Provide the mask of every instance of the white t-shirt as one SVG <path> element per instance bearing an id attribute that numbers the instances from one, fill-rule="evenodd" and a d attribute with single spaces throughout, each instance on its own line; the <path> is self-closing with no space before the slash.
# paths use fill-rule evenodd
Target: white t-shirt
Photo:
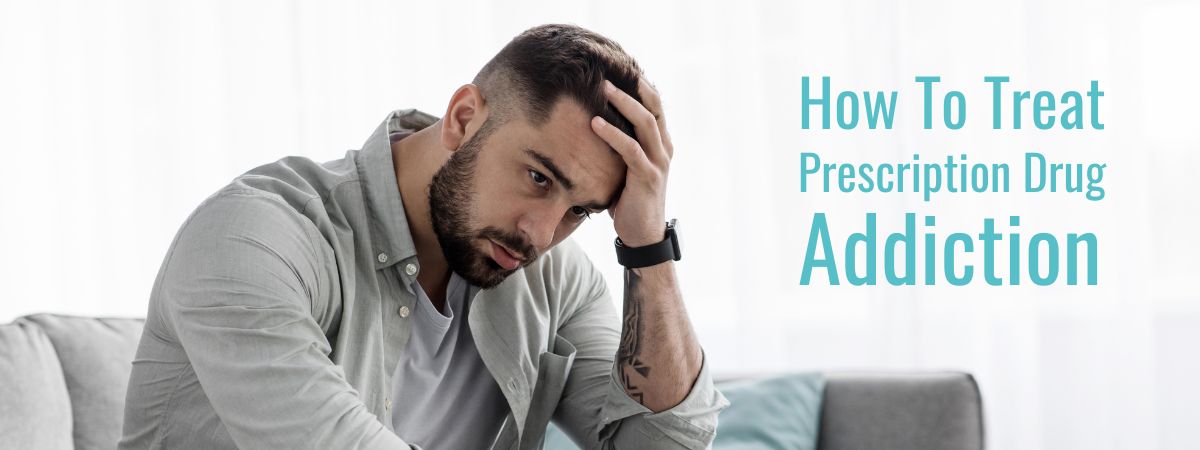
<path id="1" fill-rule="evenodd" d="M 469 284 L 456 274 L 452 274 L 448 286 L 444 313 L 437 311 L 423 290 L 415 280 L 411 286 L 417 298 L 412 317 L 411 334 L 404 352 L 399 359 L 394 373 L 392 423 L 396 434 L 408 442 L 432 450 L 490 448 L 509 411 L 506 401 L 496 382 L 485 366 L 475 346 L 467 320 L 471 301 Z"/>

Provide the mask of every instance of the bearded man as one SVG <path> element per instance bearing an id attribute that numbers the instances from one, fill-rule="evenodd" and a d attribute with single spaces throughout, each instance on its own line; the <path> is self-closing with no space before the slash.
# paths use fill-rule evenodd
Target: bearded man
<path id="1" fill-rule="evenodd" d="M 634 60 L 611 40 L 576 26 L 546 24 L 519 34 L 452 96 L 441 119 L 415 110 L 393 111 L 359 149 L 324 164 L 293 156 L 249 171 L 206 200 L 185 222 L 169 249 L 156 280 L 128 389 L 121 448 L 539 449 L 551 419 L 582 448 L 706 448 L 713 439 L 718 413 L 729 402 L 713 387 L 708 366 L 685 311 L 672 264 L 681 257 L 678 238 L 665 217 L 665 193 L 672 148 L 659 97 Z M 593 213 L 612 215 L 619 261 L 625 266 L 624 318 L 619 318 L 601 275 L 569 236 Z"/>

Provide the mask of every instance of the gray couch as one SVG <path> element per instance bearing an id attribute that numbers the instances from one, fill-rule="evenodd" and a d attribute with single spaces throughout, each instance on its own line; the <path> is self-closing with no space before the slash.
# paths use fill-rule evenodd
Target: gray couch
<path id="1" fill-rule="evenodd" d="M 127 379 L 143 323 L 141 319 L 100 318 L 41 314 L 21 317 L 12 323 L 0 325 L 0 449 L 113 449 L 119 439 Z M 912 450 L 983 449 L 982 406 L 977 386 L 970 375 L 959 373 L 865 374 L 829 373 L 822 403 L 819 450 L 881 449 Z"/>

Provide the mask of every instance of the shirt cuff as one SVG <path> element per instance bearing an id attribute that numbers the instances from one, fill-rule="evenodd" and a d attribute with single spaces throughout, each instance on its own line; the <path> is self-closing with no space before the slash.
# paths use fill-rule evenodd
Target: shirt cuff
<path id="1" fill-rule="evenodd" d="M 707 361 L 702 352 L 702 365 L 698 376 L 689 393 L 682 402 L 669 409 L 656 413 L 631 398 L 625 391 L 619 380 L 618 368 L 615 363 L 611 373 L 608 393 L 602 411 L 602 429 L 614 434 L 618 427 L 610 425 L 620 420 L 622 429 L 632 421 L 642 421 L 649 426 L 636 427 L 642 429 L 647 438 L 654 440 L 668 438 L 677 442 L 688 448 L 706 448 L 715 435 L 719 412 L 728 406 L 729 402 L 714 386 Z"/>

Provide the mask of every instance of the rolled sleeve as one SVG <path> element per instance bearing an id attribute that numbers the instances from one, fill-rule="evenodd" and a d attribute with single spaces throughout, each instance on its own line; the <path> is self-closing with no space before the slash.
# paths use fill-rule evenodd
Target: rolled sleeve
<path id="1" fill-rule="evenodd" d="M 629 396 L 620 382 L 617 367 L 613 366 L 609 379 L 605 404 L 602 409 L 603 429 L 609 434 L 606 438 L 616 444 L 616 448 L 633 448 L 636 442 L 643 442 L 648 438 L 656 443 L 655 448 L 677 448 L 698 449 L 707 448 L 715 436 L 719 412 L 730 404 L 728 400 L 714 387 L 707 358 L 704 358 L 699 374 L 689 393 L 682 402 L 669 409 L 655 413 Z"/>

